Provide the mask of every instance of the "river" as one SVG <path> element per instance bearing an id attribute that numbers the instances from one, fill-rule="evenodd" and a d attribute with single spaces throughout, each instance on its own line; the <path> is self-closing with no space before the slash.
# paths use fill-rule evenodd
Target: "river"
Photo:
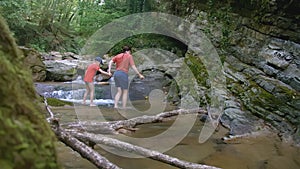
<path id="1" fill-rule="evenodd" d="M 204 143 L 200 144 L 198 141 L 199 134 L 202 128 L 203 124 L 200 120 L 196 120 L 193 126 L 186 136 L 175 146 L 164 153 L 174 157 L 191 162 L 210 165 L 226 169 L 300 169 L 300 148 L 288 144 L 281 141 L 279 137 L 275 134 L 270 134 L 253 138 L 246 138 L 242 140 L 237 144 L 224 144 L 221 139 L 228 133 L 227 129 L 222 127 L 216 132 Z M 98 107 L 92 107 L 76 104 L 78 106 L 74 106 L 53 107 L 52 110 L 60 120 L 61 123 L 71 122 L 79 120 L 102 120 L 109 121 L 127 119 L 117 110 L 112 108 L 112 100 L 106 92 L 111 92 L 104 86 L 100 86 L 105 89 L 102 92 L 101 99 L 97 99 Z M 146 158 L 130 158 L 113 154 L 105 150 L 100 145 L 96 145 L 95 150 L 112 162 L 125 169 L 171 169 L 176 168 L 169 165 Z M 81 158 L 79 154 L 67 147 L 62 143 L 58 142 L 57 150 L 59 163 L 66 169 L 94 169 L 97 168 L 86 160 Z M 173 124 L 173 120 L 168 122 L 147 124 L 137 126 L 139 130 L 126 136 L 135 138 L 149 138 L 164 132 Z M 134 100 L 132 106 L 139 110 L 146 109 L 149 105 L 147 100 Z M 64 93 L 65 88 L 61 88 L 57 86 L 68 86 L 70 84 L 53 83 L 49 86 L 56 86 L 50 90 L 53 94 L 55 89 L 63 89 L 59 93 Z M 76 91 L 81 90 L 79 86 L 73 87 Z M 171 106 L 167 106 L 166 110 L 175 108 Z M 134 111 L 128 110 L 127 113 L 129 114 Z M 78 114 L 85 111 L 84 115 Z M 71 98 L 63 98 L 63 100 L 67 100 Z"/>

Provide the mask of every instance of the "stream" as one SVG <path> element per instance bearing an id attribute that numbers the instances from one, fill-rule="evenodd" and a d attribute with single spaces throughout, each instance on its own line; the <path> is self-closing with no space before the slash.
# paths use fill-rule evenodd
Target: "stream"
<path id="1" fill-rule="evenodd" d="M 292 146 L 281 141 L 279 137 L 275 134 L 270 134 L 253 138 L 245 138 L 238 144 L 226 144 L 222 142 L 221 138 L 225 136 L 229 131 L 225 128 L 221 127 L 204 143 L 200 144 L 198 141 L 200 131 L 204 123 L 197 119 L 188 134 L 175 146 L 164 153 L 174 157 L 191 162 L 215 166 L 226 169 L 300 169 L 300 148 Z M 42 93 L 48 97 L 53 97 L 74 102 L 76 106 L 72 106 L 52 107 L 52 110 L 59 119 L 61 124 L 81 120 L 86 120 L 109 121 L 126 119 L 131 117 L 130 114 L 136 114 L 136 110 L 144 111 L 148 109 L 150 105 L 147 99 L 142 99 L 150 93 L 139 93 L 139 96 L 130 95 L 132 109 L 126 110 L 126 115 L 121 113 L 117 110 L 112 108 L 113 104 L 112 95 L 114 91 L 110 89 L 110 85 L 96 85 L 96 97 L 95 102 L 99 107 L 90 107 L 86 105 L 76 104 L 81 102 L 82 97 L 84 90 L 84 84 L 79 81 L 76 83 L 39 83 L 35 84 L 38 92 Z M 175 167 L 146 158 L 130 158 L 114 154 L 104 149 L 100 145 L 96 145 L 95 150 L 112 162 L 122 168 L 127 169 L 174 169 Z M 97 168 L 61 142 L 57 142 L 58 161 L 64 169 L 95 169 Z M 172 125 L 174 121 L 167 121 L 167 122 L 147 124 L 137 126 L 138 130 L 132 133 L 125 134 L 134 138 L 146 138 L 155 136 L 164 132 Z M 164 109 L 166 111 L 175 109 L 175 107 L 167 104 Z M 160 103 L 160 98 L 156 100 Z"/>

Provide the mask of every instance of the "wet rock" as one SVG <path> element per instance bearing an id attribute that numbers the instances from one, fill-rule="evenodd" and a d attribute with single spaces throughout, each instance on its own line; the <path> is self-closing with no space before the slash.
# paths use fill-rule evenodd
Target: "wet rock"
<path id="1" fill-rule="evenodd" d="M 66 52 L 62 53 L 57 51 L 51 51 L 48 53 L 43 53 L 42 56 L 44 60 L 74 60 L 74 59 L 76 60 L 80 58 L 80 56 L 72 52 Z"/>
<path id="2" fill-rule="evenodd" d="M 275 77 L 276 75 L 277 77 L 277 74 L 281 71 L 269 65 L 265 62 L 261 62 L 260 65 L 262 66 L 260 66 L 267 75 Z"/>
<path id="3" fill-rule="evenodd" d="M 287 84 L 288 84 L 293 88 L 298 91 L 300 91 L 300 71 L 299 66 L 296 65 L 296 64 L 292 64 L 288 66 L 287 69 L 277 74 L 278 79 L 282 81 Z"/>
<path id="4" fill-rule="evenodd" d="M 45 80 L 46 78 L 46 67 L 44 63 L 42 61 L 42 55 L 38 52 L 35 50 L 31 48 L 21 47 L 19 47 L 23 53 L 24 57 L 24 64 L 27 68 L 31 70 L 32 75 L 33 79 L 33 81 L 37 82 L 41 82 Z"/>
<path id="5" fill-rule="evenodd" d="M 51 81 L 60 81 L 62 82 L 75 80 L 77 76 L 77 64 L 75 63 L 70 62 L 66 60 L 59 61 L 59 60 L 54 61 L 48 60 L 49 61 L 44 61 L 47 71 L 47 76 L 46 80 Z"/>
<path id="6" fill-rule="evenodd" d="M 288 53 L 284 51 L 268 50 L 266 50 L 263 56 L 266 60 L 267 64 L 279 69 L 283 69 L 287 68 L 292 60 L 293 57 Z"/>

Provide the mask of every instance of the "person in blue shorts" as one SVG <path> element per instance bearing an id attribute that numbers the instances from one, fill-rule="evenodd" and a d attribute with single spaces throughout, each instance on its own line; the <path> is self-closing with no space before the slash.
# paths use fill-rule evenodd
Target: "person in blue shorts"
<path id="1" fill-rule="evenodd" d="M 138 74 L 139 78 L 144 79 L 144 77 L 138 70 L 135 65 L 133 58 L 131 54 L 131 48 L 127 46 L 123 46 L 123 53 L 121 53 L 113 57 L 109 63 L 108 69 L 108 73 L 111 74 L 111 68 L 113 63 L 117 64 L 116 65 L 116 71 L 114 75 L 115 84 L 117 88 L 117 92 L 114 99 L 114 107 L 118 109 L 118 103 L 122 95 L 122 108 L 126 108 L 128 95 L 128 84 L 129 86 L 128 77 L 128 72 L 130 67 Z"/>

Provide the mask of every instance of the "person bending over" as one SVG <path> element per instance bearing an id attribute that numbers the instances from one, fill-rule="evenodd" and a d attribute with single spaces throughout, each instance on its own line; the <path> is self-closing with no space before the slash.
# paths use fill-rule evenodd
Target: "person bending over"
<path id="1" fill-rule="evenodd" d="M 128 95 L 128 83 L 129 85 L 128 78 L 128 72 L 130 67 L 137 73 L 140 79 L 144 79 L 144 77 L 138 70 L 135 65 L 133 58 L 131 54 L 131 48 L 128 46 L 124 46 L 123 49 L 123 53 L 120 53 L 115 56 L 110 60 L 108 68 L 108 73 L 111 74 L 111 68 L 113 63 L 117 64 L 116 65 L 116 70 L 114 73 L 115 86 L 117 87 L 117 92 L 114 99 L 114 108 L 118 108 L 118 103 L 120 99 L 121 95 L 122 97 L 122 108 L 126 108 Z"/>
<path id="2" fill-rule="evenodd" d="M 86 90 L 84 94 L 83 101 L 83 102 L 81 103 L 86 104 L 86 99 L 89 93 L 90 97 L 90 106 L 96 106 L 93 102 L 94 98 L 94 94 L 95 90 L 94 87 L 94 83 L 93 81 L 97 71 L 98 71 L 103 74 L 110 76 L 111 76 L 111 74 L 104 71 L 100 68 L 100 64 L 102 65 L 103 63 L 101 57 L 96 57 L 94 63 L 90 64 L 87 68 L 85 72 L 84 80 L 86 88 Z"/>

